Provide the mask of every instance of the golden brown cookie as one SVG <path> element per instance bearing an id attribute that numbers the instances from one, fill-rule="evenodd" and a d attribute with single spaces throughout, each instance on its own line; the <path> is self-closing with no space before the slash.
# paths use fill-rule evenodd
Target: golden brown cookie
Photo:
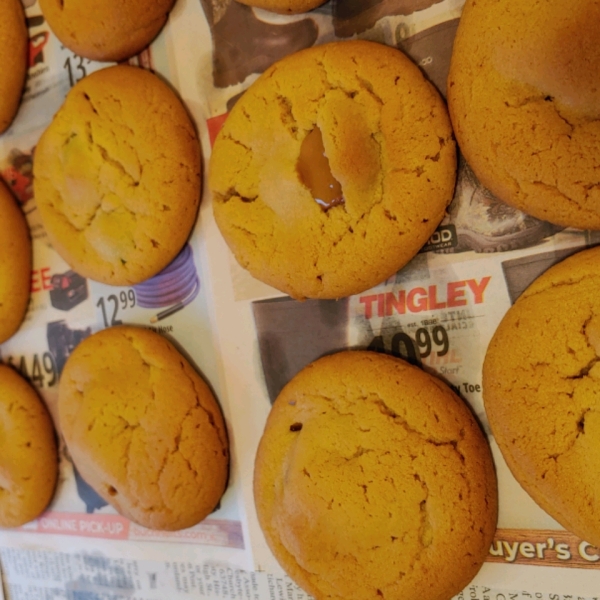
<path id="1" fill-rule="evenodd" d="M 210 166 L 210 184 L 218 226 L 239 263 L 259 279 L 296 298 L 338 298 L 363 291 L 392 275 L 415 255 L 437 227 L 453 194 L 456 167 L 455 146 L 444 101 L 415 65 L 398 50 L 369 41 L 347 41 L 313 47 L 283 59 L 267 70 L 235 105 L 215 143 Z"/>
<path id="2" fill-rule="evenodd" d="M 193 125 L 182 103 L 171 89 L 156 76 L 142 69 L 128 66 L 117 66 L 97 71 L 80 81 L 69 93 L 64 104 L 40 139 L 34 157 L 34 191 L 41 218 L 54 248 L 80 274 L 101 282 L 116 285 L 132 285 L 155 275 L 174 259 L 186 241 L 194 224 L 200 199 L 200 148 Z"/>
<path id="3" fill-rule="evenodd" d="M 119 61 L 129 58 L 142 50 L 153 41 L 165 24 L 175 0 L 40 0 L 40 7 L 51 29 L 63 44 L 77 54 L 93 60 L 102 61 Z"/>
<path id="4" fill-rule="evenodd" d="M 480 429 L 466 405 L 444 383 L 399 359 L 376 353 L 346 351 L 317 360 L 298 374 L 282 391 L 272 407 L 255 461 L 254 494 L 259 521 L 271 550 L 288 574 L 314 598 L 334 600 L 393 599 L 412 600 L 447 600 L 464 588 L 482 566 L 495 531 L 497 514 L 497 486 L 490 450 Z"/>
<path id="5" fill-rule="evenodd" d="M 175 530 L 189 527 L 204 519 L 216 506 L 224 491 L 228 475 L 229 452 L 226 430 L 219 406 L 207 385 L 172 344 L 160 335 L 146 329 L 125 326 L 103 330 L 85 339 L 70 356 L 62 373 L 59 390 L 60 425 L 71 456 L 82 477 L 121 514 L 141 525 L 152 529 Z"/>
<path id="6" fill-rule="evenodd" d="M 34 519 L 42 513 L 52 498 L 55 489 L 58 473 L 58 459 L 54 428 L 47 409 L 31 385 L 10 367 L 0 364 L 0 527 L 17 527 Z"/>
<path id="7" fill-rule="evenodd" d="M 32 248 L 29 230 L 26 220 L 16 201 L 4 183 L 0 180 L 0 343 L 4 342 L 18 330 L 25 316 L 30 296 L 32 255 Z"/>
<path id="8" fill-rule="evenodd" d="M 598 38 L 600 4 L 594 0 L 526 2 L 515 0 L 467 0 L 455 40 L 447 91 L 450 114 L 460 148 L 481 182 L 502 200 L 538 218 L 562 225 L 586 229 L 600 229 L 600 186 L 598 182 L 600 143 L 600 46 Z"/>
<path id="9" fill-rule="evenodd" d="M 0 70 L 0 133 L 4 132 L 11 124 L 17 112 L 20 102 L 27 72 L 28 50 L 28 34 L 23 6 L 20 0 L 3 0 L 0 4 L 0 63 L 4 66 Z"/>
<path id="10" fill-rule="evenodd" d="M 488 348 L 483 369 L 483 390 L 486 412 L 495 438 L 509 467 L 517 480 L 536 502 L 563 526 L 594 545 L 600 545 L 600 524 L 596 499 L 600 496 L 600 451 L 600 398 L 598 393 L 600 378 L 600 247 L 578 253 L 551 268 L 526 289 L 504 317 Z"/>
<path id="11" fill-rule="evenodd" d="M 282 14 L 295 14 L 307 12 L 323 4 L 327 0 L 238 0 L 240 3 Z"/>

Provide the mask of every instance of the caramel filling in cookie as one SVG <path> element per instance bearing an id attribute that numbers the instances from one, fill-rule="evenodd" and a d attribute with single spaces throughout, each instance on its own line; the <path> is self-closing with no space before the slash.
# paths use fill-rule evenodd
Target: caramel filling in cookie
<path id="1" fill-rule="evenodd" d="M 311 192 L 316 202 L 326 211 L 335 206 L 344 204 L 344 199 L 340 183 L 332 175 L 328 159 L 325 152 L 321 130 L 316 126 L 304 139 L 301 146 L 297 167 L 301 180 Z"/>

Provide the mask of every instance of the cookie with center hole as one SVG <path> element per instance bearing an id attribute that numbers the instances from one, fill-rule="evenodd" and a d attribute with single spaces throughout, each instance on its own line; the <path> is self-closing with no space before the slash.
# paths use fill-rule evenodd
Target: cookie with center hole
<path id="1" fill-rule="evenodd" d="M 444 101 L 419 70 L 401 51 L 369 41 L 348 41 L 316 46 L 285 58 L 268 69 L 235 104 L 215 142 L 210 165 L 210 183 L 216 222 L 238 262 L 258 279 L 296 298 L 338 298 L 361 292 L 386 279 L 412 259 L 438 226 L 452 197 L 456 172 L 455 145 Z"/>
<path id="2" fill-rule="evenodd" d="M 78 55 L 97 61 L 122 61 L 138 53 L 154 40 L 165 24 L 175 0 L 40 0 L 40 8 L 51 29 L 63 44 Z"/>
<path id="3" fill-rule="evenodd" d="M 94 280 L 113 285 L 134 285 L 157 274 L 175 258 L 185 243 L 194 225 L 200 200 L 201 170 L 200 146 L 193 124 L 179 98 L 159 77 L 140 68 L 121 65 L 94 72 L 74 86 L 37 145 L 34 157 L 34 192 L 42 221 L 54 248 L 75 271 Z"/>
<path id="4" fill-rule="evenodd" d="M 220 408 L 208 386 L 179 351 L 166 339 L 152 331 L 134 327 L 122 326 L 101 331 L 85 339 L 70 356 L 62 373 L 59 388 L 59 416 L 61 428 L 72 459 L 84 480 L 122 515 L 145 527 L 161 530 L 177 530 L 193 526 L 205 518 L 217 505 L 225 489 L 228 475 L 229 449 L 226 429 Z"/>
<path id="5" fill-rule="evenodd" d="M 20 526 L 38 517 L 46 508 L 54 495 L 58 474 L 58 457 L 56 440 L 53 423 L 46 407 L 32 386 L 19 374 L 9 366 L 0 364 L 0 527 L 9 528 Z"/>
<path id="6" fill-rule="evenodd" d="M 4 132 L 11 124 L 18 110 L 23 92 L 28 65 L 28 34 L 23 7 L 21 0 L 3 0 L 0 6 L 0 61 L 4 67 L 0 70 L 0 133 Z"/>
<path id="7" fill-rule="evenodd" d="M 538 504 L 565 528 L 592 544 L 600 547 L 600 528 L 597 499 L 600 495 L 600 456 L 597 449 L 600 439 L 600 300 L 598 296 L 600 281 L 600 247 L 577 253 L 549 269 L 529 286 L 505 315 L 489 345 L 483 366 L 483 395 L 487 416 L 496 441 L 514 477 Z"/>
<path id="8" fill-rule="evenodd" d="M 600 229 L 600 187 L 598 180 L 600 145 L 600 50 L 598 31 L 600 4 L 594 0 L 524 2 L 517 0 L 466 0 L 454 44 L 447 89 L 448 102 L 453 125 L 460 148 L 481 183 L 501 200 L 533 216 L 565 227 L 569 226 L 584 229 Z"/>
<path id="9" fill-rule="evenodd" d="M 297 583 L 316 599 L 359 600 L 382 598 L 390 600 L 448 600 L 467 585 L 485 561 L 496 527 L 497 509 L 497 483 L 488 443 L 466 404 L 441 381 L 399 359 L 374 352 L 346 351 L 319 359 L 305 368 L 289 382 L 273 404 L 255 459 L 254 496 L 259 522 L 269 545 L 280 564 Z"/>

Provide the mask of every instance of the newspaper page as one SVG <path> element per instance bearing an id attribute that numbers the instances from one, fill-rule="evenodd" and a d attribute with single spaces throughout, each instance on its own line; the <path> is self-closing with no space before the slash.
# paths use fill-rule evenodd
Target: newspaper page
<path id="1" fill-rule="evenodd" d="M 110 559 L 93 552 L 77 555 L 62 552 L 46 553 L 35 551 L 18 551 L 4 550 L 0 553 L 5 569 L 6 580 L 10 583 L 10 598 L 16 600 L 164 600 L 186 600 L 190 598 L 241 600 L 309 600 L 309 596 L 294 584 L 289 577 L 262 572 L 250 572 L 232 568 L 217 562 L 198 564 L 189 561 Z M 499 590 L 483 585 L 471 584 L 452 600 L 591 600 L 594 598 L 553 593 L 531 592 L 517 588 Z"/>
<path id="2" fill-rule="evenodd" d="M 59 377 L 68 357 L 79 342 L 100 329 L 125 323 L 150 328 L 166 336 L 178 346 L 211 384 L 227 415 L 219 356 L 209 301 L 211 295 L 204 248 L 196 231 L 171 265 L 154 277 L 133 287 L 113 287 L 89 280 L 74 272 L 51 247 L 39 218 L 32 187 L 32 164 L 36 143 L 71 87 L 85 76 L 110 64 L 83 59 L 64 47 L 51 32 L 37 2 L 25 2 L 30 39 L 29 70 L 25 93 L 16 120 L 0 140 L 0 173 L 20 203 L 31 230 L 33 246 L 33 268 L 31 278 L 31 300 L 25 320 L 18 334 L 0 346 L 1 362 L 13 365 L 37 388 L 47 405 L 58 429 L 57 398 Z M 40 518 L 18 529 L 0 533 L 0 543 L 14 543 L 14 538 L 29 543 L 33 534 L 39 534 L 48 541 L 36 543 L 73 546 L 73 537 L 81 538 L 83 548 L 89 547 L 91 539 L 119 544 L 141 542 L 140 556 L 146 552 L 143 545 L 148 542 L 193 545 L 195 557 L 214 556 L 213 548 L 226 549 L 232 564 L 246 569 L 252 566 L 236 469 L 234 463 L 228 488 L 217 509 L 203 522 L 185 531 L 159 532 L 143 528 L 122 517 L 95 492 L 78 473 L 59 434 L 60 471 L 58 487 L 52 504 Z M 175 85 L 177 73 L 168 28 L 150 47 L 129 61 L 134 65 L 153 70 Z M 139 547 L 127 545 L 127 553 Z"/>
<path id="3" fill-rule="evenodd" d="M 490 432 L 482 400 L 481 371 L 487 346 L 500 320 L 522 291 L 543 271 L 566 256 L 598 242 L 598 233 L 561 228 L 533 218 L 502 203 L 478 182 L 468 164 L 461 157 L 455 196 L 446 217 L 419 255 L 396 275 L 365 293 L 339 300 L 307 300 L 299 303 L 251 277 L 232 258 L 208 214 L 205 232 L 215 289 L 217 325 L 238 447 L 245 449 L 238 457 L 246 506 L 252 507 L 252 461 L 270 406 L 286 382 L 310 362 L 325 354 L 347 348 L 368 349 L 400 356 L 443 379 L 472 407 L 488 436 L 496 462 L 500 489 L 499 528 L 485 565 L 475 582 L 503 587 L 516 580 L 531 591 L 591 595 L 600 585 L 599 550 L 570 534 L 533 502 L 511 475 Z M 303 47 L 335 40 L 362 38 L 384 43 L 407 52 L 444 96 L 451 51 L 463 4 L 461 0 L 386 2 L 329 2 L 305 15 L 284 17 L 226 2 L 201 1 L 204 14 L 198 17 L 194 0 L 185 4 L 188 16 L 177 39 L 190 48 L 199 31 L 212 36 L 212 50 L 191 58 L 195 79 L 180 79 L 186 96 L 195 99 L 196 121 L 205 121 L 211 143 L 240 94 L 275 60 Z M 276 573 L 278 566 L 264 543 L 254 512 L 248 510 L 248 522 L 257 568 Z M 268 53 L 266 39 L 277 32 L 283 37 L 276 49 Z M 256 38 L 247 40 L 241 30 L 255 32 Z"/>
<path id="4" fill-rule="evenodd" d="M 472 406 L 490 439 L 499 478 L 500 502 L 499 528 L 483 570 L 458 599 L 593 598 L 600 587 L 600 551 L 565 531 L 530 499 L 510 474 L 489 431 L 481 396 L 481 366 L 490 337 L 510 305 L 536 276 L 565 256 L 598 242 L 598 234 L 554 227 L 505 206 L 480 185 L 466 163 L 461 160 L 455 197 L 447 216 L 420 254 L 396 275 L 372 289 L 342 300 L 296 302 L 251 277 L 236 264 L 215 226 L 206 185 L 198 222 L 189 242 L 166 272 L 138 286 L 116 288 L 87 280 L 71 270 L 49 244 L 37 212 L 32 190 L 32 162 L 36 143 L 70 88 L 83 77 L 108 65 L 81 58 L 62 46 L 47 26 L 36 0 L 24 0 L 30 36 L 29 77 L 18 119 L 0 139 L 0 173 L 22 205 L 31 228 L 34 250 L 30 308 L 21 331 L 0 347 L 1 360 L 13 365 L 35 385 L 56 418 L 57 384 L 67 358 L 79 342 L 100 329 L 125 322 L 152 328 L 176 343 L 211 384 L 225 412 L 232 444 L 232 471 L 228 489 L 217 510 L 201 524 L 180 532 L 156 532 L 141 528 L 120 516 L 80 477 L 61 442 L 60 483 L 53 503 L 40 518 L 15 531 L 0 531 L 0 565 L 6 598 L 261 598 L 308 598 L 285 575 L 267 548 L 254 513 L 252 478 L 254 455 L 270 406 L 284 384 L 308 363 L 322 355 L 346 348 L 365 348 L 400 356 L 441 377 Z M 227 0 L 178 0 L 161 36 L 131 62 L 159 73 L 176 88 L 197 124 L 207 169 L 211 144 L 237 98 L 272 62 L 302 48 L 338 39 L 365 38 L 397 47 L 407 52 L 442 93 L 463 0 L 330 1 L 308 14 L 284 17 Z M 182 274 L 175 287 L 168 275 L 173 269 Z"/>

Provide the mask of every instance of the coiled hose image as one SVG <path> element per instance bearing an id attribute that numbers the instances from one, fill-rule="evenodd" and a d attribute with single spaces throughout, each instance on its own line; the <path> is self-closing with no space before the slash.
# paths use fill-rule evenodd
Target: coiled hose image
<path id="1" fill-rule="evenodd" d="M 188 243 L 181 252 L 168 266 L 155 276 L 139 284 L 134 286 L 138 306 L 145 308 L 155 308 L 170 307 L 158 313 L 150 319 L 150 323 L 155 323 L 177 312 L 193 301 L 199 293 L 200 287 L 200 282 L 194 262 L 192 249 Z"/>

